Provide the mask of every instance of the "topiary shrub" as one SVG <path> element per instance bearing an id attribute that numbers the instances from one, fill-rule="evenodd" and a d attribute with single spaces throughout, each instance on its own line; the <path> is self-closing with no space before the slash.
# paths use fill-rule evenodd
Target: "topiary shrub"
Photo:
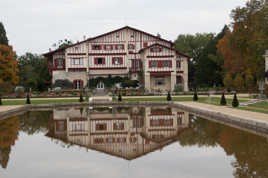
<path id="1" fill-rule="evenodd" d="M 236 93 L 235 92 L 234 97 L 232 103 L 233 108 L 234 107 L 238 107 L 239 105 L 239 101 L 238 101 Z"/>
<path id="2" fill-rule="evenodd" d="M 80 93 L 79 102 L 84 102 L 83 96 L 81 91 Z"/>
<path id="3" fill-rule="evenodd" d="M 2 102 L 2 97 L 0 95 L 0 105 L 4 104 Z"/>
<path id="4" fill-rule="evenodd" d="M 119 94 L 118 99 L 119 103 L 120 102 L 122 101 L 122 97 L 121 94 Z"/>
<path id="5" fill-rule="evenodd" d="M 220 104 L 224 106 L 228 103 L 226 101 L 224 92 L 223 91 L 220 103 Z"/>
<path id="6" fill-rule="evenodd" d="M 168 92 L 167 97 L 167 101 L 171 101 L 172 100 L 170 92 Z"/>
<path id="7" fill-rule="evenodd" d="M 31 104 L 30 97 L 29 93 L 27 93 L 26 102 L 26 104 Z"/>
<path id="8" fill-rule="evenodd" d="M 195 90 L 193 98 L 193 101 L 198 101 L 198 96 L 196 88 Z"/>

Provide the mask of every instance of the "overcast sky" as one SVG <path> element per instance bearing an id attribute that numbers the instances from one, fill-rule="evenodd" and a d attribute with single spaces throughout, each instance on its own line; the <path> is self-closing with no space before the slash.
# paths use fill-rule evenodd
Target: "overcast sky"
<path id="1" fill-rule="evenodd" d="M 231 10 L 238 6 L 243 6 L 247 0 L 226 0 L 222 1 L 216 0 L 188 0 L 184 1 L 178 0 L 22 0 L 0 0 L 0 21 L 2 21 L 5 27 L 9 41 L 18 55 L 22 55 L 26 52 L 30 52 L 40 54 L 48 51 L 54 43 L 66 38 L 70 39 L 74 42 L 83 40 L 83 36 L 92 37 L 121 27 L 127 25 L 154 34 L 160 33 L 163 38 L 174 41 L 179 34 L 193 34 L 199 32 L 211 32 L 218 33 L 223 28 L 224 24 L 230 24 L 230 14 Z"/>

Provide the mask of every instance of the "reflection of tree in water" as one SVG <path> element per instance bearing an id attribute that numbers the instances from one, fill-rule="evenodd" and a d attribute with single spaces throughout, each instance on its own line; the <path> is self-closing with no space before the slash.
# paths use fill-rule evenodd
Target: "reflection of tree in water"
<path id="1" fill-rule="evenodd" d="M 227 155 L 236 157 L 236 160 L 232 164 L 235 170 L 233 174 L 236 178 L 268 177 L 268 143 L 266 138 L 259 136 L 227 126 L 213 122 L 203 119 L 197 119 L 191 116 L 191 121 L 190 128 L 184 132 L 179 136 L 179 141 L 182 146 L 188 146 L 197 145 L 200 147 L 206 146 L 205 147 L 211 146 L 214 147 L 218 145 L 222 147 L 225 151 Z"/>
<path id="2" fill-rule="evenodd" d="M 0 163 L 2 167 L 2 168 L 6 168 L 9 160 L 9 155 L 11 151 L 11 145 L 12 147 L 15 143 L 15 141 L 18 137 L 18 134 L 20 122 L 16 117 L 12 117 L 12 118 L 0 121 Z"/>
<path id="3" fill-rule="evenodd" d="M 20 116 L 21 124 L 20 126 L 22 131 L 23 131 L 30 135 L 35 134 L 41 132 L 47 132 L 48 130 L 48 122 L 49 120 L 52 116 L 52 111 L 30 111 L 32 112 L 28 112 Z"/>

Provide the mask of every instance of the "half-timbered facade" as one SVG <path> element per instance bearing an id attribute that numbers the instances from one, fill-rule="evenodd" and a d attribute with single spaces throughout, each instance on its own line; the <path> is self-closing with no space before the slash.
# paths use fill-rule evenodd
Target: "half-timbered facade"
<path id="1" fill-rule="evenodd" d="M 49 132 L 45 135 L 54 139 L 59 139 L 65 142 L 81 146 L 86 148 L 103 152 L 113 156 L 119 157 L 128 160 L 132 160 L 139 157 L 156 150 L 161 149 L 165 146 L 176 141 L 176 138 L 189 127 L 189 113 L 180 110 L 175 108 L 171 108 L 164 106 L 158 106 L 156 107 L 147 107 L 119 108 L 113 107 L 112 109 L 101 107 L 103 108 L 94 108 L 89 110 L 85 108 L 81 110 L 81 108 L 63 109 L 62 110 L 56 109 L 53 112 L 53 117 L 50 121 L 49 128 Z"/>
<path id="2" fill-rule="evenodd" d="M 190 57 L 176 50 L 173 43 L 171 42 L 145 32 L 127 26 L 111 32 L 71 45 L 64 48 L 49 52 L 43 55 L 48 59 L 48 66 L 52 76 L 53 83 L 59 79 L 67 79 L 73 82 L 75 89 L 84 87 L 90 78 L 113 76 L 129 77 L 134 80 L 139 80 L 139 73 L 141 70 L 145 88 L 149 91 L 160 90 L 164 90 L 173 91 L 176 84 L 184 86 L 184 91 L 188 91 L 188 61 Z"/>
<path id="3" fill-rule="evenodd" d="M 265 59 L 265 81 L 268 85 L 268 50 L 266 50 L 265 53 L 264 57 Z"/>

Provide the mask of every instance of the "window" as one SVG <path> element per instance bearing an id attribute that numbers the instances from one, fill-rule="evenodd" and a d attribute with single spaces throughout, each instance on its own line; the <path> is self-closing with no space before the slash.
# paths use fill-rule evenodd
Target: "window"
<path id="1" fill-rule="evenodd" d="M 71 58 L 70 62 L 72 66 L 73 65 L 83 65 L 83 59 L 81 58 Z"/>
<path id="2" fill-rule="evenodd" d="M 181 68 L 181 61 L 176 61 L 176 66 L 177 68 Z"/>
<path id="3" fill-rule="evenodd" d="M 96 130 L 99 131 L 103 131 L 107 130 L 107 124 L 105 123 L 101 123 L 103 124 L 96 124 Z"/>
<path id="4" fill-rule="evenodd" d="M 152 61 L 152 67 L 157 67 L 158 61 Z"/>
<path id="5" fill-rule="evenodd" d="M 113 57 L 112 60 L 112 64 L 118 65 L 123 64 L 123 58 L 121 57 Z"/>
<path id="6" fill-rule="evenodd" d="M 106 50 L 113 50 L 113 45 L 105 45 L 104 48 Z"/>
<path id="7" fill-rule="evenodd" d="M 92 45 L 92 50 L 101 50 L 101 45 Z"/>
<path id="8" fill-rule="evenodd" d="M 64 63 L 64 59 L 55 59 L 55 67 L 59 68 L 63 68 Z"/>
<path id="9" fill-rule="evenodd" d="M 73 80 L 73 89 L 82 89 L 83 87 L 83 80 Z"/>
<path id="10" fill-rule="evenodd" d="M 165 85 L 165 80 L 163 79 L 156 79 L 155 81 L 155 85 L 158 86 Z"/>
<path id="11" fill-rule="evenodd" d="M 163 61 L 164 67 L 169 67 L 169 61 Z"/>
<path id="12" fill-rule="evenodd" d="M 105 64 L 105 58 L 101 57 L 97 58 L 94 58 L 94 64 L 97 65 L 101 65 Z"/>
<path id="13" fill-rule="evenodd" d="M 117 44 L 116 46 L 115 44 L 115 49 L 120 50 L 124 49 L 124 45 L 122 44 Z"/>
<path id="14" fill-rule="evenodd" d="M 149 50 L 152 52 L 161 52 L 162 50 L 162 48 L 158 47 L 154 47 Z"/>
<path id="15" fill-rule="evenodd" d="M 135 49 L 135 45 L 133 44 L 128 44 L 128 49 L 130 50 L 134 50 Z"/>
<path id="16" fill-rule="evenodd" d="M 124 130 L 124 123 L 114 123 L 113 126 L 113 130 Z"/>

